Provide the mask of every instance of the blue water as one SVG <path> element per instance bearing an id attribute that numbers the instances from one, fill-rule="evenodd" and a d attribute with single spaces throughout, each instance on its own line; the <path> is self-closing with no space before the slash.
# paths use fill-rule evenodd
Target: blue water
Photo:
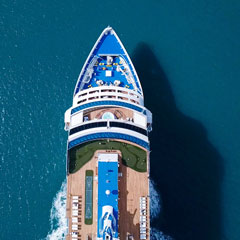
<path id="1" fill-rule="evenodd" d="M 239 92 L 240 84 L 240 2 L 236 0 L 194 0 L 109 1 L 64 1 L 0 0 L 0 54 L 1 128 L 0 195 L 0 239 L 7 240 L 16 239 L 57 239 L 64 232 L 65 170 L 65 155 L 67 134 L 63 130 L 63 121 L 64 111 L 71 105 L 73 92 L 78 75 L 87 56 L 100 33 L 109 24 L 115 29 L 133 60 L 143 86 L 146 106 L 153 112 L 154 130 L 151 136 L 151 176 L 155 185 L 155 189 L 162 198 L 157 201 L 160 205 L 160 212 L 153 220 L 154 234 L 160 239 L 162 235 L 159 231 L 176 239 L 226 239 L 237 240 L 240 236 L 240 187 L 240 126 L 239 122 L 240 114 Z"/>
<path id="2" fill-rule="evenodd" d="M 114 238 L 118 238 L 118 232 L 119 234 L 118 227 L 118 172 L 118 163 L 117 161 L 113 162 L 107 162 L 105 158 L 105 161 L 99 162 L 98 165 L 99 177 L 98 175 L 99 182 L 102 182 L 98 186 L 98 223 L 97 236 L 104 239 L 105 238 L 105 234 L 109 231 Z M 104 223 L 106 218 L 109 213 L 110 215 L 112 220 L 113 228 L 113 232 L 112 230 L 107 228 L 106 226 L 104 229 Z M 110 206 L 108 205 L 112 206 L 112 213 L 110 212 L 106 212 L 106 208 L 104 211 L 104 206 Z M 108 195 L 107 191 L 110 191 Z"/>

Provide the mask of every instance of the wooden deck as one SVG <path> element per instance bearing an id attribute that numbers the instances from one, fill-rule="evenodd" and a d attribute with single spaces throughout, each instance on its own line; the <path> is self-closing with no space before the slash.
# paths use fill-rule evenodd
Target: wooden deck
<path id="1" fill-rule="evenodd" d="M 84 116 L 86 116 L 90 119 L 89 120 L 97 119 L 101 119 L 102 115 L 106 112 L 110 112 L 114 114 L 114 116 L 118 119 L 126 120 L 134 118 L 133 117 L 133 111 L 129 109 L 118 107 L 107 107 L 103 108 L 101 107 L 100 109 L 88 111 L 87 109 L 84 113 Z"/>
<path id="2" fill-rule="evenodd" d="M 149 187 L 148 172 L 142 173 L 134 170 L 122 164 L 121 159 L 121 151 L 111 151 L 99 150 L 101 151 L 96 151 L 92 159 L 83 166 L 80 170 L 73 174 L 70 174 L 67 179 L 67 217 L 69 220 L 69 233 L 73 232 L 72 229 L 72 196 L 79 196 L 83 199 L 80 203 L 81 207 L 81 213 L 78 218 L 79 220 L 79 230 L 77 231 L 79 234 L 79 239 L 96 239 L 97 233 L 97 202 L 98 186 L 97 173 L 98 175 L 97 166 L 97 160 L 98 153 L 114 152 L 119 154 L 119 173 L 122 173 L 122 176 L 119 176 L 119 200 L 118 204 L 119 210 L 119 239 L 127 240 L 127 236 L 132 235 L 134 240 L 140 240 L 140 197 L 147 197 L 147 212 L 146 216 L 147 220 L 147 239 L 150 239 L 149 234 L 149 210 L 150 212 L 149 203 Z M 93 177 L 93 222 L 90 226 L 84 223 L 85 193 L 85 174 L 86 170 L 92 170 L 94 174 Z M 70 234 L 66 239 L 72 239 Z"/>
<path id="3" fill-rule="evenodd" d="M 139 235 L 140 229 L 140 197 L 149 197 L 148 180 L 148 173 L 141 173 L 134 170 L 121 164 L 120 163 L 119 171 L 122 172 L 123 177 L 119 177 L 119 199 L 120 197 L 119 204 L 119 231 L 120 239 L 127 239 L 127 235 L 132 235 L 135 240 L 140 238 L 140 233 Z M 149 202 L 149 198 L 147 198 L 147 224 L 149 229 Z"/>
<path id="4" fill-rule="evenodd" d="M 69 219 L 69 232 L 71 232 L 72 224 L 72 196 L 81 196 L 82 198 L 82 213 L 80 216 L 80 220 L 79 224 L 81 228 L 78 232 L 80 236 L 82 237 L 78 239 L 86 239 L 86 236 L 89 236 L 90 239 L 96 239 L 97 227 L 97 196 L 98 182 L 94 179 L 97 174 L 97 155 L 95 154 L 92 159 L 92 160 L 88 162 L 77 172 L 73 174 L 70 174 L 67 179 L 67 214 L 66 214 Z M 90 225 L 86 225 L 84 222 L 85 213 L 84 215 L 85 205 L 85 174 L 86 170 L 93 170 L 94 174 L 93 185 L 93 223 Z"/>

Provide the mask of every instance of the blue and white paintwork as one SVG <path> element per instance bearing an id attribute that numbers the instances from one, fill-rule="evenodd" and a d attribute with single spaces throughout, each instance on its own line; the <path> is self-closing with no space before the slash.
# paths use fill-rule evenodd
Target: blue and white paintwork
<path id="1" fill-rule="evenodd" d="M 102 121 L 105 119 L 96 119 L 86 120 L 83 116 L 84 113 L 93 109 L 99 109 L 109 107 L 118 107 L 127 109 L 132 111 L 132 119 L 113 119 L 111 120 L 122 122 L 126 121 L 129 123 L 150 131 L 151 130 L 152 116 L 151 112 L 144 106 L 144 98 L 141 85 L 138 77 L 130 58 L 127 53 L 123 45 L 115 32 L 111 27 L 105 28 L 96 42 L 85 63 L 80 74 L 74 91 L 72 107 L 67 110 L 65 114 L 65 130 L 70 130 L 83 124 L 87 121 L 92 123 Z M 107 139 L 112 138 L 131 142 L 149 150 L 149 142 L 148 137 L 138 132 L 123 128 L 106 126 L 102 127 L 83 130 L 69 136 L 68 141 L 68 149 L 88 141 L 100 139 Z M 108 118 L 106 121 L 110 121 Z"/>
<path id="2" fill-rule="evenodd" d="M 72 148 L 78 147 L 89 142 L 106 139 L 136 145 L 149 152 L 150 148 L 149 143 L 148 132 L 151 131 L 152 118 L 152 114 L 144 105 L 144 98 L 142 88 L 138 77 L 130 58 L 127 53 L 123 45 L 115 32 L 111 27 L 107 27 L 101 34 L 89 55 L 82 69 L 75 87 L 72 106 L 65 113 L 64 121 L 65 123 L 65 130 L 69 131 L 67 149 L 69 154 Z M 97 224 L 97 231 L 92 233 L 92 239 L 103 240 L 118 240 L 120 235 L 119 232 L 119 215 L 118 202 L 119 198 L 118 185 L 118 170 L 119 165 L 118 158 L 118 154 L 98 153 L 98 173 L 93 180 L 98 183 L 96 203 L 93 200 L 93 204 L 97 204 L 97 219 L 93 219 Z M 69 156 L 67 159 L 67 173 L 69 173 Z"/>
<path id="3" fill-rule="evenodd" d="M 97 239 L 109 240 L 113 240 L 118 239 L 118 163 L 117 158 L 113 160 L 107 160 L 106 158 L 102 160 L 98 159 L 98 174 L 99 172 L 98 181 L 99 181 L 98 188 L 98 214 L 97 235 Z M 119 156 L 116 154 L 111 154 L 115 157 Z M 108 154 L 100 154 L 103 155 L 110 155 Z"/>
<path id="4" fill-rule="evenodd" d="M 133 90 L 137 93 L 143 96 L 142 88 L 138 77 L 130 58 L 127 53 L 123 45 L 115 32 L 111 27 L 107 27 L 102 33 L 99 38 L 95 44 L 86 61 L 79 76 L 74 92 L 74 96 L 80 91 L 87 89 L 96 87 L 101 86 L 116 86 L 124 88 Z"/>

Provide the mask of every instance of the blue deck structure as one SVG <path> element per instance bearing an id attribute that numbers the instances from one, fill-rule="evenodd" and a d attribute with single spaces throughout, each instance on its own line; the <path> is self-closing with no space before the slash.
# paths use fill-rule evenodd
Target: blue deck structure
<path id="1" fill-rule="evenodd" d="M 135 110 L 136 111 L 141 112 L 146 115 L 146 110 L 141 107 L 138 106 L 133 104 L 128 103 L 121 101 L 109 101 L 111 100 L 106 101 L 102 100 L 103 101 L 98 101 L 92 102 L 78 106 L 79 107 L 74 108 L 71 110 L 71 114 L 73 114 L 81 110 L 93 107 L 100 106 L 120 106 Z"/>
<path id="2" fill-rule="evenodd" d="M 118 162 L 117 160 L 118 154 L 99 154 L 98 161 L 98 183 L 99 181 L 98 188 L 98 215 L 97 238 L 99 239 L 108 239 L 110 240 L 118 238 Z"/>
<path id="3" fill-rule="evenodd" d="M 77 138 L 73 140 L 68 143 L 68 149 L 74 148 L 73 147 L 83 143 L 86 142 L 99 139 L 113 139 L 124 140 L 132 142 L 137 144 L 143 147 L 148 150 L 150 149 L 149 143 L 144 141 L 143 140 L 133 136 L 125 134 L 113 132 L 100 132 L 98 133 L 88 134 L 84 136 Z"/>
<path id="4" fill-rule="evenodd" d="M 101 85 L 107 86 L 116 85 L 116 81 L 114 84 L 115 79 L 119 81 L 117 86 L 129 89 L 135 90 L 142 95 L 142 89 L 138 78 L 136 72 L 130 59 L 120 40 L 112 28 L 108 27 L 101 35 L 91 52 L 81 72 L 76 85 L 74 94 L 76 94 L 80 91 L 86 89 L 100 86 L 99 81 L 101 82 Z M 112 57 L 110 63 L 108 61 L 108 57 Z"/>

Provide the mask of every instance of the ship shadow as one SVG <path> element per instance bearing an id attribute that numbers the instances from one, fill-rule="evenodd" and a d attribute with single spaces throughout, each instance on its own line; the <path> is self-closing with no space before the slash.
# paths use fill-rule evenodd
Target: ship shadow
<path id="1" fill-rule="evenodd" d="M 151 49 L 151 47 L 144 43 L 140 43 L 136 48 L 133 54 L 132 60 L 139 76 L 145 96 L 145 105 L 153 112 L 153 130 L 150 135 L 151 146 L 150 167 L 151 178 L 155 183 L 161 199 L 161 211 L 159 216 L 151 221 L 151 225 L 177 240 L 209 240 L 217 240 L 221 239 L 221 202 L 221 184 L 223 176 L 223 159 L 207 137 L 207 132 L 204 126 L 197 120 L 185 115 L 177 108 L 173 93 L 169 82 L 157 58 Z"/>

